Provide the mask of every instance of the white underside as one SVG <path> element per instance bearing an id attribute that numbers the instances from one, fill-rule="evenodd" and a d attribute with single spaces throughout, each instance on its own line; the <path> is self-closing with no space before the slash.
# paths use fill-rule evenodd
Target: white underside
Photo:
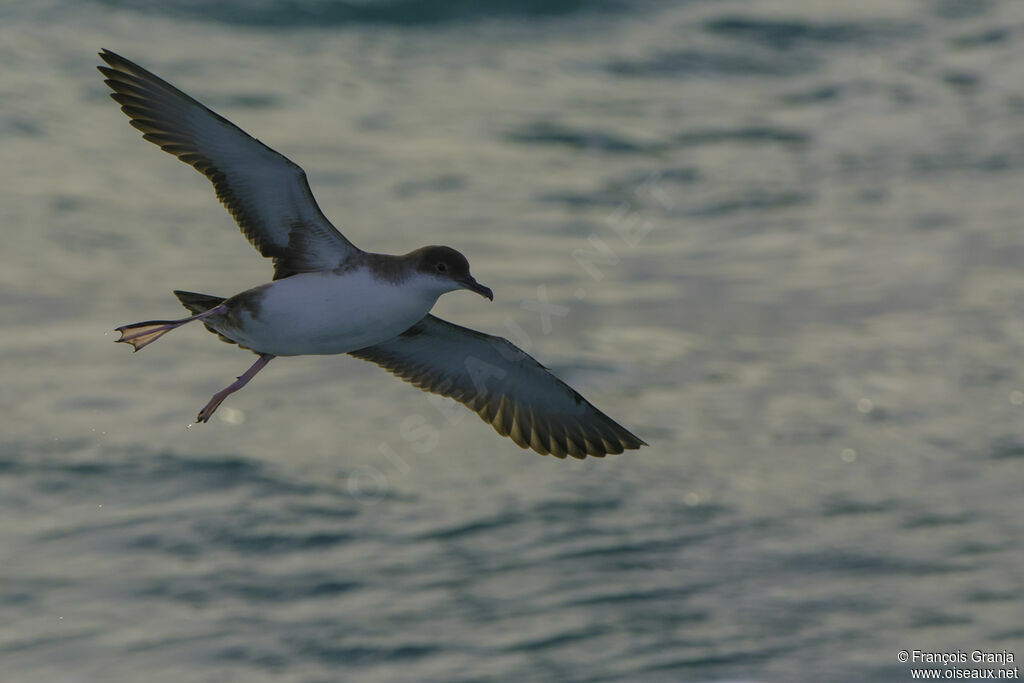
<path id="1" fill-rule="evenodd" d="M 375 278 L 364 269 L 339 275 L 329 272 L 298 274 L 263 286 L 258 308 L 253 312 L 243 310 L 238 314 L 241 325 L 232 325 L 226 320 L 212 321 L 214 327 L 242 345 L 259 352 L 277 355 L 338 354 L 356 350 L 388 340 L 405 331 L 428 313 L 444 290 L 434 280 L 411 278 L 398 285 Z"/>

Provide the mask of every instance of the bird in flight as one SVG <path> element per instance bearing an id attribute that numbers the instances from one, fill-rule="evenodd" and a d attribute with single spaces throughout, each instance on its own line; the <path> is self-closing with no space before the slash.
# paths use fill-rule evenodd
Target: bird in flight
<path id="1" fill-rule="evenodd" d="M 118 327 L 119 339 L 137 351 L 184 324 L 198 320 L 225 341 L 254 352 L 259 359 L 233 383 L 215 394 L 197 415 L 198 422 L 207 422 L 227 396 L 241 389 L 276 356 L 346 354 L 373 362 L 420 389 L 458 400 L 521 447 L 560 458 L 614 455 L 647 444 L 594 406 L 523 351 L 504 339 L 453 324 L 429 313 L 440 295 L 463 288 L 493 301 L 493 292 L 473 278 L 466 257 L 448 246 L 424 246 L 401 256 L 372 253 L 357 248 L 328 221 L 315 201 L 302 168 L 170 84 L 118 54 L 104 49 L 98 54 L 107 65 L 98 68 L 129 121 L 148 140 L 205 175 L 250 242 L 264 256 L 273 259 L 273 281 L 226 298 L 183 291 L 173 292 L 192 316 L 175 320 L 153 320 Z"/>

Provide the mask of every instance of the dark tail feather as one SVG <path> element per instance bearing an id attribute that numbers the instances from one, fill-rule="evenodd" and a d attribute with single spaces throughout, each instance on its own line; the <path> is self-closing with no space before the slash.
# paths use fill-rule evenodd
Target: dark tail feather
<path id="1" fill-rule="evenodd" d="M 225 301 L 225 298 L 203 294 L 176 290 L 172 293 L 177 297 L 184 307 L 194 314 L 198 314 L 204 312 L 213 308 Z"/>
<path id="2" fill-rule="evenodd" d="M 198 293 L 176 290 L 172 293 L 177 297 L 184 307 L 194 314 L 199 314 L 218 306 L 226 300 L 226 298 Z M 205 328 L 212 333 L 217 335 L 222 341 L 233 344 L 238 343 L 233 340 L 225 336 L 208 324 L 204 323 Z"/>

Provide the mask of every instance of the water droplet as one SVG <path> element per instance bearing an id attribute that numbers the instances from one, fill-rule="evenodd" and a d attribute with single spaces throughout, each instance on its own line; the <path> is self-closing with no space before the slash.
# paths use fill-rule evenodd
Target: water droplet
<path id="1" fill-rule="evenodd" d="M 860 398 L 857 403 L 857 409 L 860 413 L 865 414 L 870 413 L 873 408 L 873 401 L 867 398 Z"/>
<path id="2" fill-rule="evenodd" d="M 851 463 L 856 461 L 857 455 L 856 451 L 851 448 L 847 448 L 842 450 L 840 456 L 843 461 L 847 463 Z"/>
<path id="3" fill-rule="evenodd" d="M 1010 392 L 1009 399 L 1012 405 L 1020 405 L 1024 404 L 1024 392 L 1016 390 Z"/>

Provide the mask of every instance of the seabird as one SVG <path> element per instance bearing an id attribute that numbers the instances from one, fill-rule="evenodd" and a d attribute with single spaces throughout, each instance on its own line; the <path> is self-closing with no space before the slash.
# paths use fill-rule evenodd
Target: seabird
<path id="1" fill-rule="evenodd" d="M 402 255 L 371 254 L 356 247 L 329 222 L 315 201 L 302 168 L 151 72 L 106 49 L 98 54 L 107 65 L 98 68 L 130 122 L 148 140 L 204 174 L 245 235 L 262 255 L 273 259 L 273 281 L 226 298 L 183 291 L 173 292 L 192 316 L 176 320 L 152 320 L 118 327 L 119 339 L 137 351 L 184 324 L 198 320 L 223 340 L 258 354 L 256 362 L 233 383 L 215 394 L 197 415 L 198 422 L 207 422 L 227 396 L 241 389 L 276 356 L 346 354 L 373 362 L 420 389 L 458 400 L 521 447 L 562 458 L 602 457 L 647 445 L 507 340 L 450 323 L 428 313 L 442 294 L 463 288 L 493 300 L 493 292 L 472 277 L 466 257 L 448 246 L 426 246 Z"/>

